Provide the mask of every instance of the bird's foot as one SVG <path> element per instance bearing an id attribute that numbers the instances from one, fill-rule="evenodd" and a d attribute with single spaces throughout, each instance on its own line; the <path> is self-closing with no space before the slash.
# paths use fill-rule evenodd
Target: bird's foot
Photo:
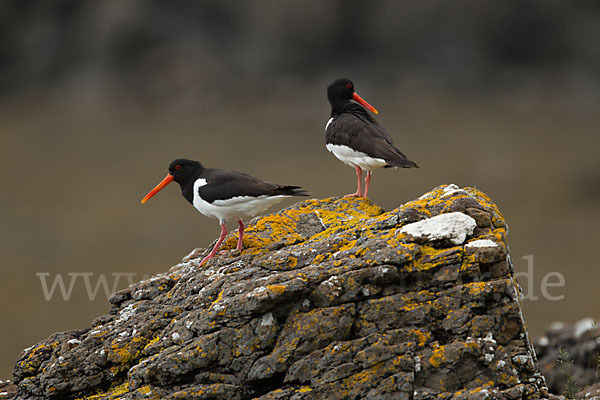
<path id="1" fill-rule="evenodd" d="M 209 255 L 203 258 L 198 265 L 198 268 L 202 267 L 205 263 L 207 263 L 212 257 L 213 259 L 213 255 L 209 254 Z"/>
<path id="2" fill-rule="evenodd" d="M 363 194 L 358 192 L 356 192 L 354 193 L 345 195 L 344 198 L 363 197 Z"/>

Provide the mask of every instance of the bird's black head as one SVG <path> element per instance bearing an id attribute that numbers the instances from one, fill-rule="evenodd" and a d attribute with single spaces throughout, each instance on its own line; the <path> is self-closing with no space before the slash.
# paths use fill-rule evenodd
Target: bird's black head
<path id="1" fill-rule="evenodd" d="M 201 173 L 204 168 L 199 162 L 185 159 L 176 159 L 169 166 L 169 172 L 165 178 L 140 201 L 144 203 L 173 181 L 178 182 L 187 200 L 191 202 L 193 201 L 193 196 L 191 197 L 190 187 L 197 176 Z"/>
<path id="2" fill-rule="evenodd" d="M 169 174 L 173 176 L 174 181 L 180 184 L 184 184 L 197 177 L 198 174 L 204 169 L 200 162 L 186 159 L 176 159 L 170 163 L 169 168 Z"/>
<path id="3" fill-rule="evenodd" d="M 355 91 L 353 82 L 349 79 L 345 78 L 339 78 L 334 81 L 328 85 L 327 89 L 327 93 L 329 101 L 332 106 L 336 103 L 340 102 L 345 103 L 353 99 L 353 95 Z"/>
<path id="4" fill-rule="evenodd" d="M 339 78 L 334 81 L 328 86 L 327 91 L 328 99 L 332 108 L 332 116 L 342 113 L 347 105 L 353 100 L 354 100 L 367 109 L 376 114 L 379 112 L 376 109 L 363 99 L 355 92 L 355 88 L 353 82 L 346 78 Z"/>

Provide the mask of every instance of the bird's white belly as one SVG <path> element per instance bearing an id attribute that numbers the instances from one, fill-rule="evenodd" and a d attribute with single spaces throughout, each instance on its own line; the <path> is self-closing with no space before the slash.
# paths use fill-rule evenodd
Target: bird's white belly
<path id="1" fill-rule="evenodd" d="M 271 196 L 261 196 L 257 197 L 249 196 L 240 196 L 225 200 L 216 200 L 210 203 L 202 199 L 198 194 L 198 188 L 206 184 L 205 179 L 199 179 L 194 185 L 194 195 L 193 204 L 195 208 L 205 216 L 217 218 L 222 222 L 245 217 L 253 217 L 263 212 L 270 207 L 280 202 L 285 198 L 290 196 L 285 195 Z"/>
<path id="2" fill-rule="evenodd" d="M 326 144 L 326 148 L 340 160 L 350 166 L 358 166 L 365 171 L 369 171 L 383 167 L 388 163 L 383 159 L 371 157 L 364 153 L 354 150 L 347 146 L 331 144 Z"/>

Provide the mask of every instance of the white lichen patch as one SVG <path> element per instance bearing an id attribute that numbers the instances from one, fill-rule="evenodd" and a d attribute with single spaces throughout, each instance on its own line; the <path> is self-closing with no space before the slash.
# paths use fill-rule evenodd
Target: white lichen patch
<path id="1" fill-rule="evenodd" d="M 489 239 L 480 239 L 468 243 L 464 246 L 467 248 L 483 248 L 498 247 L 497 243 Z"/>
<path id="2" fill-rule="evenodd" d="M 462 189 L 461 189 L 455 184 L 450 184 L 443 188 L 444 195 L 443 193 L 442 197 L 446 197 L 451 195 L 455 193 L 466 194 L 466 192 Z"/>
<path id="3" fill-rule="evenodd" d="M 376 271 L 376 277 L 381 278 L 381 277 L 385 277 L 388 273 L 393 272 L 395 268 L 394 267 L 384 266 L 380 266 L 382 267 L 378 267 Z"/>
<path id="4" fill-rule="evenodd" d="M 472 234 L 476 226 L 476 221 L 471 217 L 460 212 L 452 212 L 405 225 L 399 232 L 404 233 L 417 238 L 425 239 L 431 241 L 444 240 L 448 240 L 455 245 L 459 245 L 463 243 L 468 235 Z"/>
<path id="5" fill-rule="evenodd" d="M 267 291 L 267 288 L 263 286 L 256 288 L 250 292 L 248 294 L 249 297 L 255 296 L 265 292 Z"/>
<path id="6" fill-rule="evenodd" d="M 274 324 L 275 320 L 272 313 L 268 313 L 262 316 L 260 323 L 261 326 L 271 326 Z"/>
<path id="7" fill-rule="evenodd" d="M 494 346 L 498 343 L 496 341 L 493 337 L 493 336 L 492 332 L 488 332 L 484 339 L 483 340 L 490 343 Z"/>
<path id="8" fill-rule="evenodd" d="M 36 345 L 31 345 L 33 346 L 28 347 L 23 350 L 25 352 L 23 353 L 27 353 L 32 350 L 35 346 Z"/>
<path id="9" fill-rule="evenodd" d="M 528 355 L 515 355 L 517 356 L 513 356 L 512 359 L 513 363 L 517 364 L 518 365 L 525 365 L 530 358 Z"/>
<path id="10" fill-rule="evenodd" d="M 66 342 L 69 344 L 80 344 L 81 342 L 80 340 L 76 339 L 71 339 Z"/>
<path id="11" fill-rule="evenodd" d="M 225 310 L 226 308 L 226 306 L 221 304 L 215 304 L 212 306 L 212 310 L 217 313 L 219 313 Z"/>
<path id="12" fill-rule="evenodd" d="M 188 254 L 181 260 L 186 261 L 194 259 L 199 258 L 200 256 L 196 254 L 198 249 L 194 249 L 188 253 Z M 181 264 L 183 264 L 182 262 Z"/>
<path id="13" fill-rule="evenodd" d="M 415 364 L 415 372 L 420 372 L 422 367 L 421 362 L 421 360 L 419 356 L 415 356 L 414 358 Z"/>
<path id="14" fill-rule="evenodd" d="M 197 272 L 198 262 L 199 257 L 188 261 L 183 261 L 174 266 L 171 270 L 176 270 L 181 273 L 185 276 L 189 275 L 191 273 L 195 273 Z"/>
<path id="15" fill-rule="evenodd" d="M 90 335 L 98 335 L 104 332 L 104 329 L 96 329 L 91 331 L 90 330 Z M 100 326 L 100 328 L 104 327 L 102 326 Z"/>
<path id="16" fill-rule="evenodd" d="M 132 316 L 135 314 L 136 310 L 136 304 L 131 304 L 129 305 L 119 312 L 119 317 L 115 322 L 116 324 L 127 321 Z"/>
<path id="17" fill-rule="evenodd" d="M 340 281 L 338 276 L 332 276 L 332 277 L 325 281 L 320 284 L 329 287 L 330 292 L 336 297 L 337 297 L 342 293 L 342 289 Z"/>
<path id="18" fill-rule="evenodd" d="M 180 338 L 180 334 L 177 332 L 173 332 L 171 335 L 172 340 L 175 341 L 179 340 Z"/>

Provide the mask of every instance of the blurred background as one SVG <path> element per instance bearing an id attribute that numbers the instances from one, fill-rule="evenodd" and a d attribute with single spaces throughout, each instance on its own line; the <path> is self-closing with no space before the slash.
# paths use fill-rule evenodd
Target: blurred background
<path id="1" fill-rule="evenodd" d="M 338 0 L 166 1 L 0 0 L 0 162 L 3 178 L 0 200 L 0 239 L 2 328 L 0 332 L 0 378 L 9 378 L 18 352 L 57 331 L 88 327 L 92 320 L 110 309 L 102 287 L 91 301 L 81 275 L 74 282 L 67 302 L 58 288 L 47 302 L 38 273 L 47 273 L 48 289 L 59 275 L 68 290 L 72 273 L 89 273 L 92 290 L 102 275 L 111 288 L 119 273 L 138 279 L 167 270 L 195 247 L 206 247 L 219 235 L 218 223 L 197 213 L 172 185 L 142 207 L 139 200 L 166 175 L 169 162 L 177 156 L 200 160 L 207 166 L 243 171 L 267 180 L 305 186 L 317 199 L 355 191 L 355 172 L 335 159 L 324 147 L 324 126 L 330 115 L 325 86 L 341 75 L 353 79 L 358 92 L 380 111 L 378 119 L 405 153 L 422 167 L 417 170 L 378 170 L 374 175 L 369 197 L 388 211 L 441 184 L 454 183 L 483 190 L 500 206 L 510 226 L 509 244 L 516 270 L 531 273 L 520 278 L 527 297 L 524 303 L 526 321 L 533 336 L 540 336 L 552 320 L 572 322 L 587 316 L 599 318 L 598 226 L 600 222 L 600 164 L 598 155 L 600 116 L 600 2 L 543 0 L 416 2 Z M 547 295 L 563 299 L 555 301 L 544 299 L 543 280 L 552 271 L 563 275 L 564 286 L 547 287 Z M 128 285 L 123 275 L 115 288 Z M 546 282 L 561 283 L 555 275 Z"/>

